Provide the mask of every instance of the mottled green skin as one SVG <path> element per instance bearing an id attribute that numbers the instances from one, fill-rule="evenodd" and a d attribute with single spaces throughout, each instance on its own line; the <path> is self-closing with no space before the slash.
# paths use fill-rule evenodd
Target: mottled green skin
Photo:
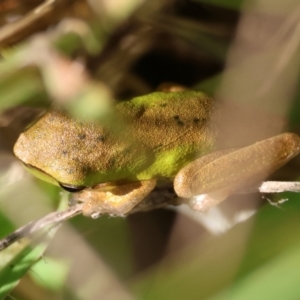
<path id="1" fill-rule="evenodd" d="M 161 178 L 172 179 L 179 170 L 189 162 L 211 151 L 215 138 L 215 131 L 210 126 L 210 118 L 213 111 L 213 100 L 200 92 L 188 91 L 168 93 L 157 92 L 127 101 L 119 102 L 113 107 L 110 119 L 99 123 L 81 122 L 56 109 L 51 109 L 29 129 L 20 136 L 14 148 L 15 155 L 26 164 L 42 171 L 35 174 L 49 181 L 45 174 L 50 175 L 55 181 L 66 184 L 92 186 L 104 182 L 123 182 Z"/>

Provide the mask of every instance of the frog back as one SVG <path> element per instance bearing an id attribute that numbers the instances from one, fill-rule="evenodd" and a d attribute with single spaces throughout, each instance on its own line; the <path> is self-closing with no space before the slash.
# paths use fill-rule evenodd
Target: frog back
<path id="1" fill-rule="evenodd" d="M 33 125 L 20 136 L 14 148 L 15 153 L 30 169 L 38 170 L 52 182 L 77 186 L 93 186 L 99 183 L 144 180 L 162 177 L 171 179 L 185 165 L 196 157 L 203 155 L 211 150 L 215 137 L 215 131 L 210 121 L 213 110 L 213 103 L 210 98 L 199 92 L 176 92 L 172 93 L 155 93 L 115 104 L 110 115 L 107 120 L 101 120 L 97 122 L 79 121 L 60 109 L 52 108 Z"/>
<path id="2" fill-rule="evenodd" d="M 117 109 L 124 117 L 135 140 L 139 143 L 150 150 L 152 157 L 152 163 L 138 174 L 138 178 L 142 180 L 153 177 L 164 177 L 169 178 L 175 176 L 178 171 L 185 165 L 197 157 L 202 156 L 213 149 L 216 135 L 216 130 L 211 121 L 214 110 L 213 99 L 202 93 L 194 91 L 182 91 L 170 93 L 157 92 L 117 104 Z"/>

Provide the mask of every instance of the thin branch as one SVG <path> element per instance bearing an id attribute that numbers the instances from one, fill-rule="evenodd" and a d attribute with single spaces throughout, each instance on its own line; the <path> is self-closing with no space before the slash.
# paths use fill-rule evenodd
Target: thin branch
<path id="1" fill-rule="evenodd" d="M 22 238 L 30 235 L 48 226 L 56 225 L 66 220 L 82 213 L 82 208 L 83 204 L 77 204 L 63 211 L 54 212 L 47 215 L 39 220 L 33 221 L 22 227 L 18 229 L 11 234 L 1 240 L 0 241 L 0 251 L 6 248 L 16 241 L 20 240 Z M 141 211 L 147 211 L 163 207 L 172 204 L 176 205 L 176 199 L 178 199 L 173 189 L 170 189 L 166 187 L 156 187 L 153 192 L 149 195 L 138 205 L 133 209 L 130 213 Z"/>
<path id="2" fill-rule="evenodd" d="M 64 211 L 54 212 L 47 215 L 39 220 L 33 221 L 22 227 L 17 230 L 0 241 L 0 251 L 6 248 L 13 243 L 18 240 L 35 232 L 44 228 L 49 225 L 53 226 L 77 215 L 81 213 L 82 208 L 82 204 L 77 204 Z"/>
<path id="3" fill-rule="evenodd" d="M 300 182 L 294 181 L 296 182 L 290 182 L 272 181 L 265 181 L 267 182 L 263 182 L 259 188 L 258 187 L 259 192 L 264 193 L 275 193 L 288 192 L 286 191 L 293 192 L 300 192 Z"/>
<path id="4" fill-rule="evenodd" d="M 46 0 L 41 4 L 28 13 L 24 16 L 19 19 L 0 28 L 0 47 L 2 47 L 13 44 L 18 42 L 24 38 L 41 29 L 41 28 L 45 28 L 51 24 L 57 21 L 62 12 L 61 11 L 69 6 L 75 0 Z"/>
<path id="5" fill-rule="evenodd" d="M 32 222 L 18 229 L 14 232 L 1 240 L 0 241 L 0 251 L 6 248 L 14 242 L 32 234 L 48 226 L 56 225 L 64 221 L 77 215 L 81 214 L 83 204 L 77 204 L 64 211 L 55 212 L 51 213 L 40 219 Z M 173 189 L 162 187 L 158 187 L 137 206 L 129 214 L 137 212 L 147 211 L 167 206 L 168 205 L 178 205 L 184 203 L 188 203 L 184 200 L 177 197 Z M 261 186 L 246 190 L 249 192 L 273 193 L 277 193 L 289 191 L 292 192 L 300 192 L 300 182 L 289 182 L 268 181 L 261 183 Z"/>

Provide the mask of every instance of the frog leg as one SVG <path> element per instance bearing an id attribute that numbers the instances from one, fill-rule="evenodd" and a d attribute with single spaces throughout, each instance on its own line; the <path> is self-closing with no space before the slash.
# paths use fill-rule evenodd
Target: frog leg
<path id="1" fill-rule="evenodd" d="M 230 195 L 244 192 L 248 189 L 256 186 L 266 178 L 270 174 L 282 166 L 295 156 L 300 152 L 300 139 L 296 134 L 290 133 L 285 133 L 245 147 L 237 149 L 231 149 L 218 151 L 195 160 L 179 171 L 174 180 L 174 188 L 177 195 L 183 198 L 189 198 L 194 197 L 190 201 L 190 206 L 194 209 L 201 211 L 206 211 L 225 199 Z"/>
<path id="2" fill-rule="evenodd" d="M 106 214 L 118 216 L 122 216 L 126 214 L 144 199 L 154 188 L 156 184 L 156 180 L 147 180 L 143 181 L 132 182 L 125 184 L 113 186 L 105 186 L 104 188 L 100 185 L 93 188 L 89 188 L 82 191 L 73 195 L 72 201 L 83 202 L 83 207 L 82 211 L 83 215 L 92 217 L 93 218 L 97 218 L 101 214 Z"/>

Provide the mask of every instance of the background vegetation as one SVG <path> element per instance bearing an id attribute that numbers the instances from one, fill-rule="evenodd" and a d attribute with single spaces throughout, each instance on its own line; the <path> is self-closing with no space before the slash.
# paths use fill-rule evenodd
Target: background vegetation
<path id="1" fill-rule="evenodd" d="M 222 103 L 219 147 L 241 146 L 287 130 L 299 132 L 299 84 L 300 4 L 295 0 L 278 2 L 225 0 L 100 0 L 61 0 L 51 1 L 29 0 L 5 0 L 0 2 L 0 110 L 0 236 L 3 237 L 20 227 L 66 205 L 67 197 L 58 188 L 39 181 L 27 173 L 12 154 L 12 147 L 19 133 L 52 102 L 68 105 L 76 98 L 75 110 L 93 113 L 99 105 L 99 99 L 124 99 L 154 91 L 162 82 L 174 82 L 203 91 L 215 97 L 217 103 Z M 205 215 L 193 212 L 186 207 L 174 208 L 134 214 L 126 218 L 113 218 L 105 216 L 95 220 L 79 216 L 45 233 L 46 238 L 41 241 L 36 236 L 33 245 L 29 239 L 25 239 L 0 252 L 0 299 L 7 299 L 198 299 L 300 299 L 300 245 L 299 241 L 300 203 L 298 194 L 286 193 L 277 195 L 241 195 L 233 197 Z M 299 157 L 273 175 L 273 179 L 297 180 L 299 173 Z"/>

